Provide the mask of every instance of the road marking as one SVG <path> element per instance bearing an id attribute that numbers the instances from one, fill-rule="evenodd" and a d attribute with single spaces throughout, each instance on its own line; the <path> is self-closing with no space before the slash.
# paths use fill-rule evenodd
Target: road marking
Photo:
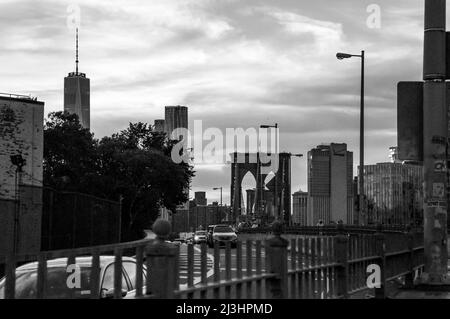
<path id="1" fill-rule="evenodd" d="M 193 271 L 194 278 L 193 283 L 195 285 L 201 282 L 201 249 L 194 246 L 194 256 L 193 260 L 194 264 Z M 181 252 L 179 256 L 180 256 L 179 261 L 179 272 L 180 270 L 179 278 L 185 280 L 189 279 L 187 274 L 188 270 L 188 256 L 187 252 Z M 214 258 L 212 254 L 207 253 L 207 270 L 206 277 L 209 278 L 214 275 Z M 181 284 L 180 287 L 182 288 L 186 288 L 188 284 Z"/>

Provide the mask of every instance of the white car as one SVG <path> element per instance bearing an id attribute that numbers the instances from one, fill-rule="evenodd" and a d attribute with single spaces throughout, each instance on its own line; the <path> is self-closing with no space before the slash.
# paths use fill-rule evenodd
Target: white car
<path id="1" fill-rule="evenodd" d="M 50 299 L 69 299 L 74 298 L 78 299 L 91 298 L 90 283 L 90 278 L 92 263 L 92 257 L 76 257 L 76 266 L 80 269 L 79 287 L 69 287 L 70 280 L 69 276 L 73 276 L 75 267 L 68 268 L 67 262 L 67 258 L 60 258 L 47 261 L 47 286 L 45 298 Z M 16 269 L 16 299 L 33 299 L 37 297 L 37 278 L 38 262 L 33 262 L 21 266 Z M 100 268 L 99 287 L 100 294 L 97 298 L 113 298 L 114 294 L 114 256 L 100 256 Z M 135 293 L 136 261 L 134 258 L 126 257 L 122 257 L 122 297 L 133 297 Z M 0 279 L 0 299 L 4 299 L 5 278 Z M 143 278 L 144 285 L 146 281 L 146 267 L 143 265 L 144 272 Z M 143 291 L 146 291 L 144 286 Z"/>
<path id="2" fill-rule="evenodd" d="M 212 239 L 213 245 L 209 245 L 212 247 L 215 245 L 224 245 L 228 242 L 230 242 L 232 247 L 236 247 L 237 241 L 237 235 L 236 233 L 230 226 L 226 225 L 215 225 L 212 231 Z"/>
<path id="3" fill-rule="evenodd" d="M 207 239 L 207 232 L 203 230 L 199 231 L 196 231 L 194 235 L 193 243 L 196 244 L 206 243 Z"/>

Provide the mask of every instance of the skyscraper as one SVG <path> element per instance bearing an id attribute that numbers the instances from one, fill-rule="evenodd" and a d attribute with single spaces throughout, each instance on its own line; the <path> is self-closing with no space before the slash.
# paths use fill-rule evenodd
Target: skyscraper
<path id="1" fill-rule="evenodd" d="M 78 72 L 78 66 L 79 62 L 78 55 L 78 28 L 76 31 L 76 71 L 69 73 L 67 77 L 64 78 L 64 111 L 67 112 L 78 115 L 81 125 L 85 128 L 90 129 L 90 79 L 86 77 L 86 74 Z"/>
<path id="2" fill-rule="evenodd" d="M 173 131 L 180 128 L 188 129 L 188 108 L 185 106 L 165 106 L 165 123 L 164 121 L 165 128 L 165 132 L 168 134 L 169 138 L 179 139 L 179 136 L 172 136 Z"/>
<path id="3" fill-rule="evenodd" d="M 347 150 L 347 144 L 338 144 L 332 143 L 329 145 L 320 145 L 308 152 L 308 212 L 307 221 L 308 225 L 316 225 L 320 220 L 327 224 L 334 222 L 353 223 L 353 162 L 353 153 Z"/>
<path id="4" fill-rule="evenodd" d="M 181 106 L 166 106 L 165 111 L 164 130 L 169 138 L 172 139 L 181 140 L 181 132 L 177 132 L 174 130 L 181 129 L 188 129 L 188 108 L 185 106 Z M 187 202 L 181 205 L 177 209 L 177 211 L 189 211 L 189 199 Z M 187 135 L 183 139 L 184 151 L 187 152 Z M 185 191 L 189 196 L 189 187 Z"/>
<path id="5" fill-rule="evenodd" d="M 397 161 L 390 156 L 392 162 L 381 163 L 364 166 L 364 193 L 366 196 L 366 205 L 368 214 L 367 218 L 367 222 L 373 224 L 377 223 L 397 225 L 414 224 L 421 224 L 423 217 L 423 211 L 422 198 L 423 188 L 422 184 L 423 178 L 423 167 L 418 165 L 403 164 L 401 161 Z"/>
<path id="6" fill-rule="evenodd" d="M 292 195 L 293 199 L 293 208 L 292 223 L 295 225 L 307 226 L 307 207 L 308 193 L 303 191 L 299 190 Z"/>

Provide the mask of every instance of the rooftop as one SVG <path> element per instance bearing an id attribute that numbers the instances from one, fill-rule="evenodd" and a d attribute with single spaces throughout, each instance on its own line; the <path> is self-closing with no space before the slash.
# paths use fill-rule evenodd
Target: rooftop
<path id="1" fill-rule="evenodd" d="M 40 101 L 37 100 L 37 97 L 33 97 L 30 95 L 23 95 L 7 93 L 0 93 L 0 100 L 16 101 L 20 101 L 29 103 L 38 104 L 44 104 L 44 102 Z"/>
<path id="2" fill-rule="evenodd" d="M 77 77 L 86 78 L 86 74 L 85 73 L 75 72 L 70 72 L 68 75 L 68 77 Z"/>

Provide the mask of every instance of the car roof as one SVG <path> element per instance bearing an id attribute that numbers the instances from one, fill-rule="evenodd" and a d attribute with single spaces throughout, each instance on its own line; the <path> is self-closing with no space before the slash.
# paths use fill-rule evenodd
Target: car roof
<path id="1" fill-rule="evenodd" d="M 53 259 L 47 261 L 47 268 L 59 267 L 63 267 L 67 266 L 68 257 Z M 81 257 L 76 257 L 76 264 L 81 267 L 90 267 L 92 262 L 92 256 L 83 256 Z M 102 268 L 115 261 L 115 256 L 99 256 L 100 267 Z M 38 262 L 32 262 L 21 266 L 17 268 L 18 271 L 22 271 L 33 270 L 38 268 Z M 135 262 L 136 260 L 130 257 L 122 257 L 122 262 L 126 261 L 130 261 Z"/>
<path id="2" fill-rule="evenodd" d="M 232 231 L 234 232 L 233 228 L 230 226 L 225 224 L 223 225 L 216 225 L 213 230 L 213 232 L 216 228 L 220 227 L 221 229 L 222 227 L 224 228 L 228 228 Z"/>

